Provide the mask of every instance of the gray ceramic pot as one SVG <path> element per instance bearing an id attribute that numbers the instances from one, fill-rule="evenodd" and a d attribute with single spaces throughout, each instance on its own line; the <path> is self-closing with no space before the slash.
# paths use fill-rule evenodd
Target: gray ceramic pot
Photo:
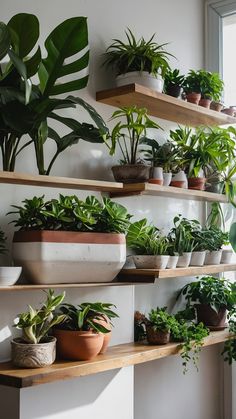
<path id="1" fill-rule="evenodd" d="M 20 338 L 13 339 L 11 342 L 12 360 L 14 365 L 18 367 L 25 368 L 37 368 L 44 367 L 50 365 L 55 361 L 56 355 L 56 337 L 49 337 L 47 342 L 43 343 L 35 344 L 31 344 L 23 343 Z"/>
<path id="2" fill-rule="evenodd" d="M 131 165 L 126 164 L 126 165 L 113 166 L 112 169 L 113 175 L 115 179 L 117 182 L 121 182 L 126 184 L 131 183 L 137 183 L 144 182 L 148 181 L 150 173 L 150 166 L 145 165 L 141 164 L 135 164 Z"/>

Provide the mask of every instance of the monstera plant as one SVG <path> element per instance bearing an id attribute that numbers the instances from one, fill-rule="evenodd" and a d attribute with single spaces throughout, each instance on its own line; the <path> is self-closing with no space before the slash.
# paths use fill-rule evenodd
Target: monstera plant
<path id="1" fill-rule="evenodd" d="M 86 72 L 89 60 L 87 20 L 85 17 L 74 17 L 66 20 L 60 24 L 50 33 L 45 42 L 45 48 L 48 55 L 42 59 L 40 47 L 38 47 L 35 54 L 30 57 L 30 53 L 37 43 L 39 35 L 39 23 L 37 17 L 30 14 L 22 13 L 13 17 L 7 25 L 0 23 L 0 55 L 1 59 L 8 57 L 8 61 L 5 70 L 1 69 L 0 86 L 0 144 L 4 162 L 3 166 L 4 170 L 14 170 L 15 160 L 20 151 L 30 143 L 34 144 L 38 169 L 40 174 L 49 174 L 50 170 L 58 155 L 68 147 L 76 143 L 81 139 L 86 141 L 100 143 L 109 132 L 103 120 L 92 107 L 80 98 L 72 96 L 60 99 L 56 96 L 85 88 L 88 81 L 88 75 L 80 76 L 80 70 Z M 59 109 L 76 107 L 78 105 L 82 106 L 88 113 L 95 125 L 78 121 L 72 118 L 65 118 L 55 112 Z M 47 168 L 45 168 L 45 143 L 49 137 L 55 142 L 56 150 Z M 67 127 L 69 132 L 62 137 L 49 125 L 49 120 L 55 120 Z M 22 135 L 28 133 L 32 139 L 22 146 L 19 145 Z M 36 76 L 38 84 L 32 84 L 30 78 Z M 68 76 L 73 75 L 73 80 L 67 81 Z"/>

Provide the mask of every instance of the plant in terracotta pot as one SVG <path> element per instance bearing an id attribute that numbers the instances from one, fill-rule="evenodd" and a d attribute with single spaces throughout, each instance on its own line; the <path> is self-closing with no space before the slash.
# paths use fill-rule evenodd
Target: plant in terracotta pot
<path id="1" fill-rule="evenodd" d="M 29 311 L 19 314 L 14 326 L 18 329 L 22 330 L 22 337 L 13 339 L 11 343 L 12 355 L 12 361 L 17 367 L 28 368 L 38 368 L 50 365 L 55 361 L 56 355 L 56 338 L 50 334 L 52 327 L 64 321 L 65 315 L 63 314 L 59 315 L 55 313 L 56 308 L 61 304 L 65 296 L 65 293 L 55 296 L 53 290 L 49 290 L 47 294 L 47 298 L 43 305 L 38 309 L 29 306 Z"/>
<path id="2" fill-rule="evenodd" d="M 140 146 L 147 137 L 147 129 L 160 129 L 160 126 L 150 119 L 147 114 L 147 110 L 144 108 L 137 108 L 135 105 L 130 107 L 123 107 L 113 113 L 112 120 L 119 118 L 119 121 L 112 130 L 110 141 L 106 140 L 106 144 L 110 151 L 110 155 L 114 155 L 117 149 L 118 148 L 121 153 L 122 157 L 120 161 L 120 164 L 112 167 L 113 174 L 116 181 L 126 183 L 134 183 L 147 181 L 149 178 L 150 166 L 145 163 L 140 156 Z"/>
<path id="3" fill-rule="evenodd" d="M 200 84 L 201 98 L 199 102 L 199 105 L 204 107 L 209 108 L 212 100 L 214 100 L 214 103 L 218 103 L 222 96 L 223 91 L 224 83 L 221 79 L 218 73 L 214 72 L 210 72 L 205 70 L 199 70 L 198 72 L 200 80 Z"/>
<path id="4" fill-rule="evenodd" d="M 169 257 L 167 252 L 168 248 L 168 241 L 166 237 L 161 235 L 159 229 L 152 225 L 148 224 L 147 219 L 143 219 L 130 225 L 126 238 L 127 242 L 127 246 L 135 252 L 133 258 L 136 268 L 143 269 L 147 268 L 154 269 L 165 269 L 167 265 Z"/>
<path id="5" fill-rule="evenodd" d="M 228 316 L 230 319 L 230 312 L 235 309 L 236 301 L 236 284 L 228 281 L 223 278 L 218 278 L 210 276 L 206 276 L 198 279 L 198 281 L 191 282 L 184 286 L 180 292 L 177 298 L 183 295 L 186 301 L 188 307 L 193 306 L 196 311 L 198 322 L 201 322 L 207 326 L 210 330 L 220 330 L 227 327 L 226 321 L 227 313 L 227 309 L 229 312 Z"/>
<path id="6" fill-rule="evenodd" d="M 158 345 L 163 345 L 167 344 L 170 340 L 170 336 L 173 326 L 176 322 L 175 317 L 169 314 L 166 307 L 161 308 L 157 307 L 156 309 L 153 309 L 149 312 L 148 317 L 144 322 L 145 323 L 146 333 L 147 340 L 149 344 Z"/>
<path id="7" fill-rule="evenodd" d="M 6 245 L 6 241 L 7 239 L 4 232 L 0 229 L 0 286 L 10 286 L 15 284 L 19 278 L 22 271 L 22 267 L 20 266 L 6 266 L 6 255 L 8 252 Z"/>
<path id="8" fill-rule="evenodd" d="M 54 334 L 57 339 L 57 347 L 60 358 L 75 360 L 88 360 L 93 358 L 100 353 L 104 353 L 106 350 L 110 339 L 111 333 L 112 319 L 119 316 L 111 309 L 115 306 L 109 303 L 103 303 L 99 302 L 93 303 L 86 302 L 76 306 L 69 304 L 64 304 L 60 307 L 60 311 L 65 317 L 64 322 L 60 324 L 60 326 L 54 329 Z"/>
<path id="9" fill-rule="evenodd" d="M 193 70 L 189 70 L 188 74 L 186 75 L 184 80 L 183 87 L 186 97 L 187 101 L 195 104 L 198 105 L 201 98 L 201 89 L 200 82 L 201 80 L 198 71 Z"/>
<path id="10" fill-rule="evenodd" d="M 174 55 L 167 52 L 165 49 L 166 44 L 159 44 L 154 41 L 155 34 L 147 41 L 142 37 L 137 41 L 134 35 L 129 28 L 125 33 L 127 38 L 127 42 L 124 42 L 114 38 L 114 41 L 106 50 L 104 63 L 107 67 L 111 67 L 115 70 L 117 86 L 133 83 L 138 83 L 162 93 L 163 87 L 163 78 L 169 66 L 169 57 Z"/>
<path id="11" fill-rule="evenodd" d="M 151 162 L 152 166 L 151 171 L 152 172 L 151 177 L 149 180 L 150 183 L 155 183 L 166 186 L 170 186 L 169 185 L 172 179 L 172 169 L 175 163 L 175 157 L 176 151 L 174 146 L 172 142 L 168 141 L 161 145 L 155 140 L 146 139 L 142 142 L 150 148 L 144 150 L 144 160 Z"/>
<path id="12" fill-rule="evenodd" d="M 164 92 L 168 95 L 175 97 L 180 97 L 185 78 L 184 75 L 181 75 L 179 69 L 176 69 L 172 70 L 170 69 L 166 71 L 164 83 Z"/>
<path id="13" fill-rule="evenodd" d="M 43 196 L 24 200 L 22 206 L 14 206 L 15 211 L 11 212 L 16 216 L 14 223 L 20 230 L 14 233 L 13 244 L 13 259 L 23 266 L 25 276 L 28 280 L 39 284 L 55 283 L 102 282 L 111 282 L 125 263 L 126 255 L 126 247 L 125 234 L 129 226 L 131 217 L 123 206 L 104 197 L 101 202 L 93 196 L 87 197 L 84 202 L 76 196 L 66 196 L 60 195 L 58 199 L 52 199 L 46 202 Z"/>
<path id="14" fill-rule="evenodd" d="M 193 236 L 192 232 L 198 229 L 199 223 L 197 220 L 189 220 L 179 215 L 173 219 L 174 227 L 170 231 L 167 237 L 170 243 L 172 244 L 174 253 L 179 255 L 178 261 L 177 263 L 177 267 L 188 267 L 190 263 L 192 252 L 194 248 Z"/>

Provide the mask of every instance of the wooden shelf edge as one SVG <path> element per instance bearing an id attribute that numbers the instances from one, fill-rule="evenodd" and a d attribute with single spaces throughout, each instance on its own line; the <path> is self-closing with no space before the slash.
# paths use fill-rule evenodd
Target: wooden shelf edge
<path id="1" fill-rule="evenodd" d="M 38 290 L 53 289 L 57 289 L 84 288 L 102 287 L 119 286 L 127 286 L 136 285 L 130 282 L 125 282 L 123 283 L 119 281 L 113 281 L 115 282 L 95 283 L 87 283 L 65 284 L 46 284 L 42 285 L 36 284 L 23 284 L 8 286 L 0 286 L 0 292 L 24 291 L 31 290 Z"/>
<path id="2" fill-rule="evenodd" d="M 0 384 L 3 385 L 18 388 L 22 388 L 68 379 L 75 377 L 85 376 L 129 366 L 152 361 L 165 357 L 178 354 L 180 351 L 179 343 L 172 343 L 160 346 L 150 346 L 146 344 L 134 343 L 116 345 L 109 348 L 106 354 L 97 356 L 94 360 L 73 362 L 58 361 L 50 367 L 37 369 L 18 369 L 14 367 L 11 362 L 4 363 L 0 363 Z M 233 336 L 229 334 L 228 330 L 218 332 L 211 332 L 209 336 L 205 338 L 203 346 L 209 346 L 224 342 Z"/>

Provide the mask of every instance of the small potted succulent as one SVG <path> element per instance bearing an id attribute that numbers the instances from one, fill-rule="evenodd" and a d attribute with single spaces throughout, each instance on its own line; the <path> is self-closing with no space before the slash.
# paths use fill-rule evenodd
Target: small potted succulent
<path id="1" fill-rule="evenodd" d="M 181 75 L 179 69 L 173 69 L 175 70 L 168 69 L 165 75 L 164 86 L 164 91 L 166 94 L 177 98 L 180 97 L 185 78 L 184 75 Z"/>
<path id="2" fill-rule="evenodd" d="M 47 298 L 44 304 L 38 309 L 29 306 L 29 311 L 19 314 L 14 325 L 16 328 L 22 330 L 22 337 L 13 339 L 11 343 L 12 355 L 13 364 L 18 367 L 25 368 L 38 368 L 50 365 L 55 361 L 56 355 L 56 338 L 50 334 L 52 327 L 62 322 L 65 318 L 64 314 L 59 315 L 55 313 L 56 308 L 61 304 L 65 296 L 65 293 L 55 296 L 53 290 L 49 290 L 47 294 Z"/>
<path id="3" fill-rule="evenodd" d="M 15 284 L 19 278 L 22 271 L 22 267 L 14 266 L 4 266 L 6 265 L 4 256 L 7 254 L 6 241 L 7 239 L 3 231 L 0 228 L 0 257 L 1 261 L 0 268 L 0 286 L 10 286 Z"/>
<path id="4" fill-rule="evenodd" d="M 151 173 L 151 177 L 149 180 L 150 183 L 155 183 L 166 186 L 170 185 L 172 178 L 172 169 L 175 163 L 175 157 L 176 151 L 174 146 L 172 142 L 168 141 L 161 145 L 155 140 L 146 139 L 142 142 L 150 148 L 145 150 L 144 157 L 145 160 L 151 162 L 152 166 Z"/>
<path id="5" fill-rule="evenodd" d="M 126 183 L 135 183 L 147 181 L 150 175 L 150 165 L 145 164 L 140 155 L 140 146 L 147 137 L 147 129 L 153 129 L 157 130 L 161 127 L 150 119 L 147 114 L 147 110 L 144 108 L 137 108 L 136 106 L 124 107 L 114 112 L 112 116 L 112 120 L 119 118 L 119 121 L 112 130 L 110 141 L 105 141 L 110 151 L 110 155 L 114 155 L 118 147 L 122 157 L 120 161 L 120 164 L 112 167 L 113 174 L 116 181 Z"/>
<path id="6" fill-rule="evenodd" d="M 169 241 L 173 246 L 174 250 L 179 256 L 177 264 L 177 268 L 180 267 L 188 267 L 190 263 L 193 247 L 194 245 L 192 232 L 197 228 L 198 222 L 195 220 L 188 220 L 180 215 L 175 217 L 173 221 L 174 227 L 170 231 L 167 237 Z"/>
<path id="7" fill-rule="evenodd" d="M 54 328 L 54 335 L 57 339 L 57 346 L 59 357 L 63 359 L 78 360 L 88 360 L 93 358 L 100 353 L 104 353 L 106 351 L 111 335 L 111 319 L 119 316 L 111 309 L 115 306 L 109 303 L 103 303 L 99 302 L 93 303 L 86 302 L 76 306 L 69 304 L 64 304 L 60 306 L 59 313 L 64 316 L 64 320 L 59 327 Z"/>
<path id="8" fill-rule="evenodd" d="M 168 60 L 171 55 L 163 48 L 168 44 L 157 44 L 154 40 L 155 33 L 147 42 L 142 36 L 139 40 L 136 40 L 134 35 L 129 28 L 126 32 L 127 42 L 126 43 L 117 39 L 107 48 L 105 55 L 104 65 L 114 68 L 116 76 L 116 82 L 117 86 L 128 85 L 126 84 L 137 83 L 162 93 L 164 83 L 163 78 L 169 66 Z"/>
<path id="9" fill-rule="evenodd" d="M 187 303 L 187 307 L 194 307 L 196 310 L 198 322 L 201 322 L 207 326 L 210 330 L 220 330 L 227 327 L 226 320 L 227 314 L 227 310 L 234 311 L 236 304 L 236 283 L 231 283 L 223 278 L 218 278 L 210 276 L 200 278 L 196 281 L 189 283 L 183 287 L 178 296 L 183 295 Z"/>
<path id="10" fill-rule="evenodd" d="M 152 309 L 148 315 L 148 317 L 145 321 L 146 335 L 148 343 L 154 345 L 163 345 L 167 344 L 170 340 L 170 336 L 171 332 L 173 326 L 176 322 L 175 318 L 167 312 L 167 307 L 159 308 L 157 307 L 156 309 Z"/>

